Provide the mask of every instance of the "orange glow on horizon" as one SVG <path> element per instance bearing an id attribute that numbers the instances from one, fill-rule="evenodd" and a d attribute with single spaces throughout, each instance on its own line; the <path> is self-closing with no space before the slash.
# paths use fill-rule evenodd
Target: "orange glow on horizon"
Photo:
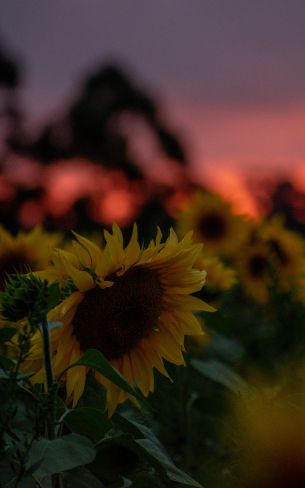
<path id="1" fill-rule="evenodd" d="M 302 165 L 300 164 L 294 173 L 292 180 L 293 185 L 300 191 L 303 192 L 305 192 L 305 160 L 304 160 Z"/>
<path id="2" fill-rule="evenodd" d="M 113 189 L 108 192 L 100 202 L 99 209 L 99 216 L 101 221 L 109 225 L 115 222 L 119 225 L 123 225 L 128 224 L 135 212 L 135 207 L 131 197 L 130 193 L 125 190 L 119 190 Z"/>
<path id="3" fill-rule="evenodd" d="M 202 182 L 209 190 L 219 194 L 226 200 L 232 204 L 233 211 L 237 213 L 246 215 L 256 219 L 260 217 L 258 206 L 254 198 L 246 184 L 244 176 L 241 172 L 224 165 L 218 163 L 206 168 Z"/>
<path id="4" fill-rule="evenodd" d="M 291 165 L 295 166 L 304 159 L 305 151 L 305 139 L 304 135 L 305 119 L 305 100 L 296 105 L 282 106 L 256 106 L 252 101 L 249 105 L 241 106 L 235 104 L 224 106 L 214 106 L 195 104 L 177 99 L 173 100 L 172 117 L 186 133 L 189 153 L 196 169 L 200 168 L 207 161 L 231 161 L 235 167 L 250 174 L 259 169 L 268 172 L 274 172 L 291 171 Z"/>
<path id="5" fill-rule="evenodd" d="M 103 168 L 98 168 L 88 161 L 84 160 L 73 159 L 65 161 L 58 161 L 45 170 L 44 178 L 46 191 L 46 205 L 49 211 L 54 215 L 60 215 L 68 211 L 76 200 L 91 194 L 95 192 L 104 175 Z"/>

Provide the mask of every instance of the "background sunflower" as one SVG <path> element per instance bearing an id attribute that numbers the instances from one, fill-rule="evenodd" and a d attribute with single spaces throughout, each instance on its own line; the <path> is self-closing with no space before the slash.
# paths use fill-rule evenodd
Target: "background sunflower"
<path id="1" fill-rule="evenodd" d="M 197 191 L 190 199 L 185 208 L 178 217 L 177 227 L 179 235 L 183 235 L 192 229 L 194 233 L 194 239 L 199 242 L 203 242 L 205 251 L 213 254 L 229 256 L 234 254 L 236 248 L 243 240 L 246 234 L 247 228 L 247 221 L 232 213 L 231 206 L 217 195 Z"/>
<path id="2" fill-rule="evenodd" d="M 49 266 L 51 254 L 55 246 L 59 244 L 62 236 L 58 233 L 50 233 L 46 232 L 39 226 L 27 232 L 21 231 L 15 236 L 8 232 L 4 227 L 0 226 L 0 290 L 3 289 L 7 274 L 13 273 L 17 271 L 20 272 L 35 271 L 43 269 Z"/>
<path id="3" fill-rule="evenodd" d="M 260 227 L 260 235 L 263 241 L 268 246 L 272 259 L 273 265 L 277 273 L 278 281 L 278 285 L 281 291 L 287 292 L 296 290 L 301 279 L 305 274 L 305 246 L 304 239 L 296 233 L 284 227 L 281 217 L 273 217 L 275 218 L 263 221 Z"/>
<path id="4" fill-rule="evenodd" d="M 264 244 L 258 242 L 255 244 L 245 246 L 240 249 L 239 257 L 236 260 L 236 267 L 242 289 L 246 295 L 247 295 L 257 303 L 263 304 L 267 303 L 269 296 L 269 290 L 274 280 L 272 278 L 272 270 L 270 260 L 270 253 L 268 249 Z"/>

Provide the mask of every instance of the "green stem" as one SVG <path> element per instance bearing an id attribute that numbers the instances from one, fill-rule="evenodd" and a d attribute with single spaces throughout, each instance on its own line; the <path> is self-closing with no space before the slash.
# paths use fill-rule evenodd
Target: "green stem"
<path id="1" fill-rule="evenodd" d="M 46 392 L 48 397 L 47 414 L 47 429 L 48 439 L 51 440 L 55 439 L 55 399 L 56 387 L 54 382 L 54 378 L 52 364 L 52 357 L 50 336 L 47 319 L 46 318 L 40 323 L 40 327 L 42 339 L 43 352 L 44 360 L 44 364 L 46 383 Z"/>
<path id="2" fill-rule="evenodd" d="M 44 358 L 44 364 L 46 383 L 46 390 L 48 403 L 47 406 L 47 435 L 49 440 L 54 440 L 56 437 L 56 406 L 55 401 L 57 390 L 57 383 L 54 379 L 52 364 L 52 355 L 50 335 L 47 318 L 45 317 L 43 321 L 40 323 L 40 327 L 42 339 L 43 352 Z M 52 487 L 56 488 L 60 487 L 60 475 L 52 475 Z"/>
<path id="3" fill-rule="evenodd" d="M 52 390 L 54 379 L 52 365 L 52 360 L 51 345 L 50 336 L 47 319 L 45 318 L 40 324 L 40 328 L 42 336 L 43 351 L 44 357 L 44 365 L 46 378 L 47 390 L 47 394 Z"/>

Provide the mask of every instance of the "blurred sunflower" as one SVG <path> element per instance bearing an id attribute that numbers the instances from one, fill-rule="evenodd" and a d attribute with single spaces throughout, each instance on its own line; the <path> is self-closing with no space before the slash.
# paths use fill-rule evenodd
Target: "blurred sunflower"
<path id="1" fill-rule="evenodd" d="M 37 227 L 28 232 L 20 232 L 15 237 L 11 234 L 0 225 L 0 290 L 3 290 L 7 275 L 16 272 L 25 272 L 29 270 L 34 271 L 50 266 L 50 257 L 54 247 L 58 245 L 61 239 L 60 234 L 53 234 L 45 232 L 41 227 Z"/>
<path id="2" fill-rule="evenodd" d="M 260 235 L 263 241 L 267 245 L 271 255 L 273 265 L 276 270 L 278 280 L 278 284 L 281 291 L 291 291 L 296 287 L 299 275 L 304 274 L 305 268 L 305 246 L 304 241 L 301 236 L 294 232 L 285 228 L 282 219 L 279 217 L 275 217 L 262 223 L 260 230 Z"/>
<path id="3" fill-rule="evenodd" d="M 248 395 L 235 399 L 233 406 L 233 414 L 230 419 L 235 449 L 235 465 L 238 471 L 235 475 L 239 478 L 234 482 L 233 487 L 254 488 L 300 488 L 305 486 L 305 422 L 304 418 L 305 402 L 304 388 L 302 386 L 299 391 L 287 392 L 282 392 L 275 388 L 263 386 L 253 390 Z"/>
<path id="4" fill-rule="evenodd" d="M 206 273 L 194 268 L 194 263 L 201 251 L 201 244 L 193 244 L 190 232 L 179 242 L 173 229 L 165 242 L 161 243 L 162 236 L 159 229 L 155 240 L 145 249 L 140 248 L 135 225 L 129 242 L 125 249 L 121 230 L 114 224 L 112 234 L 105 231 L 106 244 L 103 250 L 87 239 L 75 234 L 76 238 L 73 242 L 73 253 L 57 250 L 53 256 L 54 269 L 43 273 L 42 277 L 53 280 L 56 275 L 63 280 L 72 280 L 76 290 L 49 314 L 50 320 L 61 321 L 64 325 L 59 329 L 52 331 L 53 361 L 55 373 L 59 374 L 63 369 L 76 360 L 89 348 L 97 348 L 130 383 L 137 386 L 146 397 L 154 388 L 153 367 L 166 376 L 163 358 L 177 365 L 183 364 L 184 336 L 190 334 L 203 334 L 200 325 L 192 312 L 196 310 L 213 311 L 212 307 L 190 294 L 200 290 L 205 281 Z M 80 366 L 67 371 L 66 378 L 67 399 L 76 405 L 85 387 L 86 367 Z M 106 387 L 108 411 L 111 416 L 118 404 L 125 401 L 129 395 L 101 375 L 96 373 L 97 379 Z M 32 348 L 30 368 L 36 365 L 42 354 L 39 337 L 35 337 Z M 41 370 L 32 380 L 42 382 Z"/>
<path id="5" fill-rule="evenodd" d="M 262 304 L 267 303 L 269 296 L 269 289 L 272 283 L 272 278 L 270 272 L 270 254 L 267 247 L 262 242 L 257 242 L 254 244 L 248 245 L 241 248 L 239 257 L 236 261 L 236 269 L 238 273 L 240 284 L 244 292 L 256 302 Z"/>
<path id="6" fill-rule="evenodd" d="M 230 255 L 235 253 L 237 245 L 242 241 L 245 234 L 246 227 L 246 221 L 240 217 L 233 214 L 230 205 L 222 200 L 219 196 L 200 191 L 195 193 L 188 203 L 188 205 L 178 219 L 177 227 L 179 235 L 183 235 L 190 230 L 194 230 L 194 240 L 204 243 L 205 250 L 213 254 Z"/>
<path id="7" fill-rule="evenodd" d="M 204 270 L 207 272 L 206 285 L 207 289 L 213 292 L 220 293 L 230 289 L 235 285 L 237 281 L 237 277 L 236 272 L 232 267 L 227 266 L 216 256 L 205 256 L 203 253 L 196 262 L 196 267 L 200 270 Z"/>

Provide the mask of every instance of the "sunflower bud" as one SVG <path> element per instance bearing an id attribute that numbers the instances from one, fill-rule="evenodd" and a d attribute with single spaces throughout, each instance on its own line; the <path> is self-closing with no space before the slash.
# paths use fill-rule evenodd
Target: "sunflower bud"
<path id="1" fill-rule="evenodd" d="M 15 322 L 27 318 L 32 326 L 38 326 L 46 316 L 48 311 L 58 303 L 60 295 L 59 285 L 56 282 L 49 286 L 46 280 L 42 280 L 32 275 L 27 275 L 13 274 L 8 277 L 6 284 L 5 291 L 0 294 L 0 312 L 3 319 Z"/>

